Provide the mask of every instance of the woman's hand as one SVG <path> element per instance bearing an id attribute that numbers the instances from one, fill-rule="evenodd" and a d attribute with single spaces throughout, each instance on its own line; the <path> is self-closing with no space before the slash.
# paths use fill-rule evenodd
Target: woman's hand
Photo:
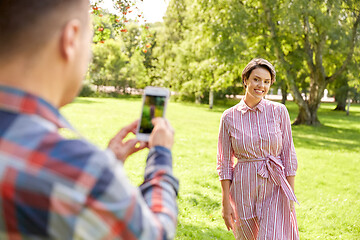
<path id="1" fill-rule="evenodd" d="M 295 180 L 295 176 L 287 176 L 286 178 L 293 191 L 294 192 L 295 192 L 294 190 Z M 290 200 L 290 210 L 293 211 L 295 207 L 294 201 Z"/>
<path id="2" fill-rule="evenodd" d="M 222 216 L 225 222 L 228 231 L 233 228 L 233 222 L 234 224 L 235 216 L 234 211 L 230 203 L 230 199 L 229 196 L 230 196 L 229 192 L 230 190 L 231 180 L 227 179 L 223 179 L 225 180 L 221 180 L 222 196 Z"/>
<path id="3" fill-rule="evenodd" d="M 222 215 L 223 218 L 225 223 L 228 230 L 228 231 L 233 228 L 233 224 L 235 220 L 235 215 L 232 207 L 229 201 L 225 201 L 227 202 L 223 202 Z"/>
<path id="4" fill-rule="evenodd" d="M 291 213 L 295 208 L 295 203 L 294 205 L 295 202 L 291 200 L 290 201 L 290 207 Z"/>

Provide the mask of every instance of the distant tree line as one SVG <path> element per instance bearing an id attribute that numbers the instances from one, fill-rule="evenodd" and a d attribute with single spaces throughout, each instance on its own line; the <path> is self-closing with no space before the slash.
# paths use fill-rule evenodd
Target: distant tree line
<path id="1" fill-rule="evenodd" d="M 142 88 L 148 85 L 154 85 L 167 87 L 176 92 L 179 99 L 207 103 L 211 95 L 218 99 L 230 95 L 243 94 L 241 72 L 248 61 L 255 57 L 263 57 L 272 62 L 277 70 L 277 81 L 274 86 L 275 91 L 281 89 L 285 101 L 287 93 L 291 93 L 300 110 L 294 124 L 319 125 L 317 113 L 325 88 L 330 89 L 330 94 L 335 95 L 338 110 L 345 110 L 346 101 L 349 97 L 355 102 L 359 102 L 360 23 L 360 5 L 358 0 L 309 1 L 305 0 L 255 0 L 249 1 L 229 0 L 219 1 L 197 0 L 171 0 L 163 23 L 139 25 L 133 21 L 121 26 L 122 32 L 117 35 L 116 16 L 103 12 L 102 16 L 94 15 L 94 34 L 93 61 L 89 69 L 88 81 L 97 86 L 114 86 L 118 92 L 126 93 L 127 89 Z"/>

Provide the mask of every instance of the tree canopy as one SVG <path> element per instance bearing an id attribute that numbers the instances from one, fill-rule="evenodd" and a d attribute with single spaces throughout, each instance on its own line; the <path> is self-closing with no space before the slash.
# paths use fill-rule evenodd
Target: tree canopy
<path id="1" fill-rule="evenodd" d="M 128 82 L 124 85 L 135 87 L 143 87 L 147 85 L 155 85 L 168 87 L 175 91 L 180 99 L 190 99 L 199 102 L 207 102 L 209 94 L 214 93 L 216 97 L 239 94 L 243 91 L 241 77 L 241 71 L 252 58 L 263 57 L 273 63 L 277 70 L 277 81 L 273 87 L 281 88 L 283 92 L 290 91 L 300 109 L 295 124 L 319 125 L 317 113 L 325 88 L 329 88 L 339 99 L 352 89 L 355 89 L 353 95 L 357 94 L 359 71 L 360 5 L 358 0 L 331 0 L 327 1 L 287 0 L 227 0 L 219 1 L 197 0 L 170 0 L 163 23 L 149 24 L 138 24 L 136 20 L 126 19 L 126 12 L 135 7 L 132 1 L 113 1 L 121 16 L 97 9 L 97 3 L 93 5 L 95 18 L 94 25 L 95 34 L 94 41 L 100 46 L 94 47 L 95 57 L 103 41 L 102 47 L 109 48 L 116 43 L 106 44 L 107 39 L 114 39 L 119 42 L 116 49 L 123 53 L 115 54 L 120 60 L 107 59 L 107 76 L 112 72 L 118 72 L 110 78 Z M 92 68 L 92 74 L 102 74 L 100 69 Z M 97 60 L 94 58 L 93 68 Z"/>

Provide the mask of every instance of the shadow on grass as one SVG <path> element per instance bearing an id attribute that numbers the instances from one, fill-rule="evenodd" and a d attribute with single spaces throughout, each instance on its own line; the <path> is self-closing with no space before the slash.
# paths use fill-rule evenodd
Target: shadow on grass
<path id="1" fill-rule="evenodd" d="M 137 100 L 142 99 L 142 95 L 119 95 L 115 97 L 111 97 L 111 98 L 125 100 Z"/>
<path id="2" fill-rule="evenodd" d="M 351 109 L 349 117 L 345 112 L 333 111 L 335 104 L 331 103 L 323 103 L 318 112 L 318 116 L 322 125 L 318 126 L 312 126 L 300 125 L 292 126 L 294 141 L 297 147 L 302 147 L 312 149 L 339 149 L 354 150 L 360 148 L 360 104 L 354 104 Z M 210 111 L 221 112 L 233 106 L 238 102 L 232 100 L 233 101 L 224 101 L 221 105 L 217 105 Z M 286 106 L 289 112 L 290 117 L 293 122 L 298 113 L 298 106 L 292 102 L 287 102 Z"/>
<path id="3" fill-rule="evenodd" d="M 206 180 L 200 180 L 196 178 L 192 182 L 193 186 L 191 191 L 184 194 L 179 194 L 179 200 L 181 206 L 180 211 L 181 216 L 179 219 L 177 236 L 176 239 L 234 239 L 232 232 L 227 231 L 226 227 L 221 217 L 221 199 L 220 195 L 221 191 L 220 184 L 218 180 L 217 174 L 210 174 Z M 210 194 L 215 192 L 219 193 L 219 197 L 217 198 L 212 194 Z M 208 224 L 201 226 L 206 221 Z"/>
<path id="4" fill-rule="evenodd" d="M 178 223 L 176 239 L 186 239 L 207 240 L 211 240 L 220 239 L 218 240 L 227 239 L 234 239 L 232 232 L 227 231 L 225 225 L 225 224 L 221 227 L 208 227 L 204 226 L 204 227 L 191 224 L 187 224 L 180 222 Z"/>
<path id="5" fill-rule="evenodd" d="M 335 127 L 323 125 L 318 127 L 304 126 L 293 126 L 293 134 L 294 142 L 297 147 L 301 147 L 311 149 L 339 149 L 354 150 L 360 147 L 360 129 L 348 129 L 340 127 Z"/>
<path id="6" fill-rule="evenodd" d="M 86 104 L 98 103 L 98 101 L 97 101 L 93 98 L 81 97 L 77 97 L 73 102 L 73 103 L 77 103 Z"/>
<path id="7" fill-rule="evenodd" d="M 197 180 L 193 181 L 193 189 L 196 189 L 196 191 L 192 191 L 187 193 L 183 195 L 179 195 L 179 199 L 189 205 L 187 207 L 194 207 L 199 209 L 203 214 L 210 215 L 217 211 L 219 211 L 221 207 L 220 200 L 216 200 L 207 194 L 209 192 L 216 192 L 221 193 L 220 184 L 218 179 L 211 178 L 211 180 L 209 176 L 209 181 L 204 182 Z"/>
<path id="8" fill-rule="evenodd" d="M 78 103 L 90 103 L 99 102 L 95 100 L 97 99 L 101 100 L 102 99 L 118 99 L 131 101 L 136 100 L 140 100 L 142 97 L 142 95 L 119 95 L 121 94 L 115 96 L 111 95 L 102 95 L 98 97 L 91 96 L 89 97 L 80 97 L 76 98 L 74 102 Z"/>

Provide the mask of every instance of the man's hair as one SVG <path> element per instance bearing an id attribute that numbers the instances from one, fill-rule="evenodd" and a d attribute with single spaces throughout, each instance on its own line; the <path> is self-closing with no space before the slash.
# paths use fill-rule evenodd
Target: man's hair
<path id="1" fill-rule="evenodd" d="M 69 20 L 69 16 L 75 15 L 78 8 L 84 0 L 0 0 L 0 59 L 9 58 L 18 53 L 25 52 L 29 52 L 34 53 L 42 46 Z"/>
<path id="2" fill-rule="evenodd" d="M 264 59 L 260 58 L 255 58 L 251 60 L 244 69 L 242 73 L 242 78 L 244 86 L 246 87 L 245 84 L 245 80 L 248 79 L 252 71 L 257 68 L 263 68 L 269 71 L 269 72 L 271 76 L 271 84 L 273 84 L 275 82 L 276 78 L 276 72 L 274 67 L 271 63 Z"/>

